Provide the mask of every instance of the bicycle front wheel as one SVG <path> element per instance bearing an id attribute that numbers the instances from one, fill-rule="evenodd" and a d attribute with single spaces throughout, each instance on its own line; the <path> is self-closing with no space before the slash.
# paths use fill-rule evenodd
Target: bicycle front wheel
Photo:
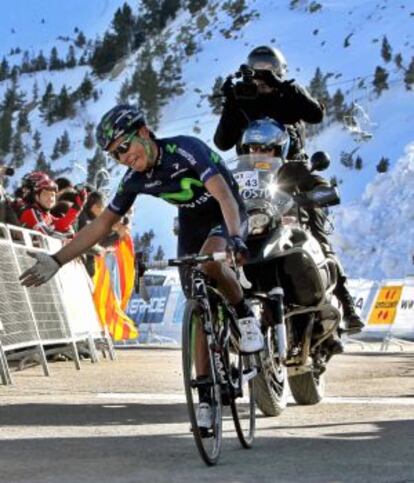
<path id="1" fill-rule="evenodd" d="M 257 373 L 257 369 L 255 368 L 253 356 L 242 356 L 239 354 L 232 354 L 230 351 L 230 372 L 231 382 L 233 389 L 233 396 L 230 404 L 236 432 L 242 446 L 247 449 L 251 449 L 254 439 L 256 422 L 255 413 L 256 409 L 255 400 L 255 389 L 254 378 Z"/>
<path id="2" fill-rule="evenodd" d="M 197 379 L 196 368 L 196 346 L 201 337 L 206 337 L 202 325 L 202 317 L 200 305 L 194 300 L 187 300 L 183 318 L 182 335 L 182 361 L 184 382 L 188 413 L 191 425 L 191 429 L 200 455 L 206 464 L 211 466 L 216 464 L 220 455 L 222 440 L 222 406 L 220 390 L 220 386 L 214 383 L 215 378 L 210 376 L 208 379 L 202 382 L 204 391 L 209 391 L 212 411 L 212 428 L 198 428 L 196 413 L 199 402 L 199 397 L 200 383 Z"/>

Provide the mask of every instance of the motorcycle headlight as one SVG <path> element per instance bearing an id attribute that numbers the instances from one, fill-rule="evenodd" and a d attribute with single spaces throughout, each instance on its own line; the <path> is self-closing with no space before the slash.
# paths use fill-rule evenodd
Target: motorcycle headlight
<path id="1" fill-rule="evenodd" d="M 269 224 L 271 220 L 271 218 L 268 214 L 264 213 L 255 213 L 249 215 L 248 222 L 248 235 L 258 235 L 263 233 Z"/>

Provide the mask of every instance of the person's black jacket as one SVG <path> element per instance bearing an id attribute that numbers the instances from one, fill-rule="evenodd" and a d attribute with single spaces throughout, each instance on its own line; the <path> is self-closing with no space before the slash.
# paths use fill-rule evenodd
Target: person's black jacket
<path id="1" fill-rule="evenodd" d="M 308 93 L 306 89 L 295 83 L 284 82 L 280 88 L 276 88 L 269 92 L 260 92 L 256 99 L 227 99 L 224 104 L 222 114 L 214 136 L 214 142 L 220 150 L 225 151 L 234 147 L 240 140 L 243 132 L 251 121 L 269 117 L 285 125 L 288 129 L 291 139 L 291 145 L 288 155 L 288 159 L 294 159 L 304 146 L 304 131 L 302 121 L 313 124 L 321 123 L 324 113 L 324 107 Z"/>

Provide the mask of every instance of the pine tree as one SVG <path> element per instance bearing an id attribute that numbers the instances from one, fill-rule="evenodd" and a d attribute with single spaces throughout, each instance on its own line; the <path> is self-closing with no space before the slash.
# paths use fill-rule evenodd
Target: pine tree
<path id="1" fill-rule="evenodd" d="M 27 50 L 23 52 L 22 61 L 20 67 L 20 71 L 22 74 L 31 72 L 32 68 L 32 64 L 29 53 Z"/>
<path id="2" fill-rule="evenodd" d="M 382 57 L 386 63 L 390 62 L 392 58 L 392 49 L 390 45 L 386 36 L 384 36 L 382 41 L 381 54 Z"/>
<path id="3" fill-rule="evenodd" d="M 135 20 L 130 7 L 127 3 L 123 3 L 125 4 L 115 12 L 112 24 L 114 30 L 117 38 L 118 50 L 118 54 L 120 57 L 130 53 L 134 37 Z"/>
<path id="4" fill-rule="evenodd" d="M 69 94 L 65 85 L 63 85 L 61 90 L 59 94 L 56 99 L 54 114 L 58 120 L 65 119 L 69 117 L 73 117 L 75 113 L 75 108 L 73 99 Z"/>
<path id="5" fill-rule="evenodd" d="M 203 9 L 208 4 L 208 0 L 188 0 L 188 3 L 186 7 L 192 15 Z"/>
<path id="6" fill-rule="evenodd" d="M 94 129 L 94 124 L 88 122 L 85 127 L 85 136 L 83 144 L 86 149 L 90 149 L 94 148 L 95 144 Z"/>
<path id="7" fill-rule="evenodd" d="M 66 67 L 69 68 L 74 68 L 77 64 L 75 52 L 75 49 L 73 45 L 70 45 L 66 60 Z"/>
<path id="8" fill-rule="evenodd" d="M 31 128 L 30 123 L 28 117 L 28 113 L 27 109 L 23 108 L 19 110 L 19 113 L 17 123 L 17 127 L 18 131 L 23 132 L 31 132 Z"/>
<path id="9" fill-rule="evenodd" d="M 358 157 L 355 160 L 355 169 L 357 170 L 361 170 L 363 166 L 363 161 L 361 157 L 360 156 L 356 156 Z"/>
<path id="10" fill-rule="evenodd" d="M 10 73 L 10 70 L 9 65 L 5 57 L 4 56 L 0 65 L 0 82 L 8 78 Z"/>
<path id="11" fill-rule="evenodd" d="M 61 139 L 58 137 L 55 141 L 55 142 L 52 153 L 50 156 L 50 158 L 54 161 L 58 159 L 61 155 Z"/>
<path id="12" fill-rule="evenodd" d="M 388 89 L 388 85 L 387 80 L 389 75 L 385 69 L 377 65 L 376 69 L 373 82 L 374 88 L 374 90 L 377 94 L 379 97 L 381 95 L 382 91 Z"/>
<path id="13" fill-rule="evenodd" d="M 87 160 L 87 183 L 88 183 L 94 186 L 96 180 L 96 176 L 100 169 L 106 168 L 106 158 L 101 149 L 100 148 L 96 148 L 95 152 L 93 157 Z"/>
<path id="14" fill-rule="evenodd" d="M 122 84 L 120 88 L 120 90 L 117 97 L 117 102 L 121 104 L 126 103 L 128 103 L 128 99 L 131 92 L 131 86 L 129 80 L 126 78 Z"/>
<path id="15" fill-rule="evenodd" d="M 153 258 L 154 261 L 159 261 L 164 260 L 165 254 L 165 253 L 161 245 L 159 245 L 155 254 Z"/>
<path id="16" fill-rule="evenodd" d="M 414 57 L 412 57 L 411 61 L 405 73 L 404 79 L 405 85 L 407 90 L 411 90 L 413 89 L 414 81 Z"/>
<path id="17" fill-rule="evenodd" d="M 12 136 L 12 112 L 7 109 L 3 109 L 3 110 L 0 116 L 0 155 L 4 156 L 5 155 L 10 152 L 10 147 Z"/>
<path id="18" fill-rule="evenodd" d="M 39 96 L 39 88 L 38 86 L 37 79 L 35 79 L 32 90 L 32 93 L 33 99 L 32 99 L 34 103 L 37 103 Z"/>
<path id="19" fill-rule="evenodd" d="M 57 48 L 53 47 L 51 51 L 51 53 L 49 61 L 49 70 L 59 70 L 63 68 L 64 67 L 64 63 L 58 56 Z"/>
<path id="20" fill-rule="evenodd" d="M 337 90 L 332 98 L 331 108 L 334 119 L 341 122 L 343 119 L 346 110 L 346 106 L 344 103 L 345 98 L 341 90 L 337 88 Z"/>
<path id="21" fill-rule="evenodd" d="M 326 76 L 323 76 L 321 69 L 317 67 L 315 74 L 313 78 L 310 83 L 309 90 L 312 96 L 315 97 L 325 105 L 327 109 L 329 108 L 330 98 L 329 93 L 327 87 L 327 80 Z"/>
<path id="22" fill-rule="evenodd" d="M 39 71 L 46 70 L 48 66 L 47 61 L 44 55 L 42 50 L 41 50 L 36 58 L 32 60 L 33 70 L 35 71 Z"/>
<path id="23" fill-rule="evenodd" d="M 93 91 L 94 86 L 88 75 L 89 74 L 86 74 L 83 80 L 78 89 L 77 89 L 75 93 L 75 97 L 81 101 L 82 105 L 88 100 L 92 97 Z"/>
<path id="24" fill-rule="evenodd" d="M 47 162 L 44 154 L 42 150 L 37 157 L 34 170 L 36 171 L 40 171 L 44 172 L 48 174 L 51 174 L 52 170 L 51 169 L 50 163 Z"/>
<path id="25" fill-rule="evenodd" d="M 377 172 L 380 173 L 384 173 L 388 171 L 389 167 L 389 159 L 384 157 L 382 157 L 376 167 Z"/>
<path id="26" fill-rule="evenodd" d="M 136 93 L 140 103 L 140 106 L 145 112 L 149 125 L 156 129 L 158 125 L 161 107 L 160 98 L 160 89 L 158 76 L 152 65 L 151 59 L 142 65 L 138 65 L 131 80 L 131 90 Z"/>
<path id="27" fill-rule="evenodd" d="M 1 107 L 3 109 L 11 111 L 9 112 L 14 112 L 22 108 L 24 101 L 24 97 L 25 97 L 24 93 L 18 90 L 18 86 L 17 81 L 12 81 L 11 86 L 6 89 Z"/>
<path id="28" fill-rule="evenodd" d="M 26 153 L 25 147 L 22 141 L 21 132 L 17 130 L 12 139 L 11 146 L 11 150 L 13 155 L 12 158 L 12 163 L 16 168 L 20 168 L 24 164 L 24 160 Z"/>
<path id="29" fill-rule="evenodd" d="M 86 38 L 83 32 L 81 31 L 80 30 L 74 42 L 76 47 L 80 48 L 84 47 L 84 46 L 86 42 Z"/>
<path id="30" fill-rule="evenodd" d="M 60 151 L 62 155 L 64 155 L 68 153 L 70 149 L 70 141 L 69 134 L 66 129 L 61 137 L 60 144 Z"/>
<path id="31" fill-rule="evenodd" d="M 50 125 L 55 121 L 56 97 L 54 93 L 53 85 L 49 82 L 46 87 L 45 92 L 41 99 L 40 108 L 39 108 L 43 119 Z"/>
<path id="32" fill-rule="evenodd" d="M 40 131 L 36 130 L 33 135 L 33 147 L 34 151 L 39 151 L 42 146 L 41 137 Z"/>

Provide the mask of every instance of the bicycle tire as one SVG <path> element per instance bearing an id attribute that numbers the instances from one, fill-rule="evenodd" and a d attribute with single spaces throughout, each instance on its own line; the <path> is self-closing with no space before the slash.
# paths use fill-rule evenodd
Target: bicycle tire
<path id="1" fill-rule="evenodd" d="M 243 448 L 248 449 L 252 447 L 255 435 L 256 421 L 255 385 L 254 377 L 241 385 L 242 386 L 243 398 L 237 396 L 233 397 L 230 404 L 235 429 L 239 440 Z M 237 368 L 238 378 L 242 377 L 242 381 L 245 376 L 245 371 L 251 369 L 250 359 L 253 363 L 253 356 L 242 356 L 238 353 L 238 370 Z M 230 364 L 230 371 L 232 370 L 232 366 Z"/>
<path id="2" fill-rule="evenodd" d="M 200 318 L 200 306 L 196 300 L 189 299 L 186 303 L 183 319 L 182 332 L 182 359 L 183 375 L 188 413 L 190 421 L 192 433 L 196 443 L 197 448 L 202 459 L 208 466 L 212 466 L 216 464 L 220 456 L 222 443 L 222 406 L 220 388 L 218 384 L 212 386 L 211 392 L 212 398 L 213 428 L 209 434 L 202 428 L 198 428 L 196 417 L 196 409 L 198 401 L 198 394 L 195 382 L 196 375 L 195 370 L 194 348 L 197 325 L 201 323 Z"/>

